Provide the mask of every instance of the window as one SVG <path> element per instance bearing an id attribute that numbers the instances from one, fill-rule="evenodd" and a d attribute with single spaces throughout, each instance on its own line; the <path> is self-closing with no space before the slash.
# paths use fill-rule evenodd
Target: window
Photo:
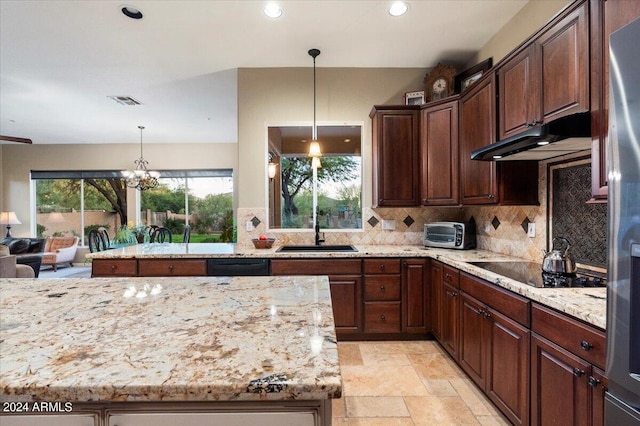
<path id="1" fill-rule="evenodd" d="M 232 169 L 216 170 L 161 171 L 160 186 L 153 190 L 135 192 L 140 199 L 141 210 L 135 219 L 127 216 L 127 202 L 136 202 L 127 198 L 128 189 L 120 177 L 120 171 L 32 171 L 31 177 L 34 182 L 35 200 L 36 234 L 41 237 L 69 235 L 79 236 L 86 246 L 88 233 L 93 229 L 104 227 L 112 238 L 121 227 L 139 223 L 169 227 L 174 234 L 174 241 L 182 242 L 182 233 L 186 225 L 192 226 L 191 242 L 221 242 L 234 240 L 233 225 L 233 186 Z"/>
<path id="2" fill-rule="evenodd" d="M 321 158 L 321 167 L 318 171 L 318 215 L 320 227 L 324 229 L 362 229 L 361 192 L 362 187 L 361 168 L 361 125 L 318 125 L 318 137 L 323 154 Z M 268 133 L 269 162 L 276 164 L 276 174 L 269 182 L 269 220 L 270 228 L 291 229 L 308 229 L 313 227 L 313 209 L 312 205 L 313 189 L 311 161 L 307 154 L 309 142 L 311 138 L 311 126 L 269 126 Z"/>

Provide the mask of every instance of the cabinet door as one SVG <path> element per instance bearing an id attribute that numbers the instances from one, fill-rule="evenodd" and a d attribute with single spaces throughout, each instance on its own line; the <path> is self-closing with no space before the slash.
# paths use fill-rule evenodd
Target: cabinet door
<path id="1" fill-rule="evenodd" d="M 334 276 L 329 276 L 330 288 L 335 326 L 337 335 L 356 333 L 361 331 L 361 280 L 360 276 L 351 276 L 338 275 Z"/>
<path id="2" fill-rule="evenodd" d="M 608 141 L 608 116 L 609 100 L 608 96 L 609 68 L 609 35 L 613 32 L 634 20 L 640 17 L 640 2 L 636 0 L 617 0 L 613 1 L 591 0 L 590 4 L 591 36 L 591 100 L 592 122 L 592 195 L 594 199 L 607 199 L 607 160 L 606 153 Z"/>
<path id="3" fill-rule="evenodd" d="M 67 413 L 69 414 L 55 415 L 14 415 L 0 416 L 0 423 L 3 426 L 97 426 L 101 424 L 98 415 L 86 414 L 77 414 Z"/>
<path id="4" fill-rule="evenodd" d="M 586 1 L 578 8 L 541 35 L 535 42 L 536 54 L 540 74 L 541 94 L 541 120 L 545 123 L 562 116 L 581 111 L 588 111 L 590 103 L 589 94 L 589 36 L 588 5 Z"/>
<path id="5" fill-rule="evenodd" d="M 445 349 L 451 356 L 454 360 L 459 361 L 459 356 L 458 352 L 459 346 L 459 319 L 460 315 L 459 308 L 460 304 L 459 299 L 459 290 L 447 283 L 443 281 L 443 295 L 442 312 L 441 335 L 441 343 Z"/>
<path id="6" fill-rule="evenodd" d="M 429 301 L 428 260 L 424 259 L 407 259 L 403 261 L 402 288 L 402 331 L 413 333 L 424 333 L 428 332 L 430 328 Z"/>
<path id="7" fill-rule="evenodd" d="M 459 201 L 458 160 L 458 100 L 423 109 L 421 113 L 421 130 L 420 134 L 422 166 L 421 175 L 421 196 L 423 205 L 457 205 Z"/>
<path id="8" fill-rule="evenodd" d="M 530 127 L 534 121 L 539 119 L 537 111 L 539 110 L 539 88 L 536 79 L 535 52 L 533 44 L 506 62 L 497 72 L 497 76 L 499 88 L 499 140 L 520 133 Z"/>
<path id="9" fill-rule="evenodd" d="M 596 367 L 593 367 L 592 375 L 589 377 L 588 381 L 591 388 L 592 423 L 593 426 L 604 426 L 604 399 L 605 393 L 608 389 L 608 380 L 606 377 L 604 372 Z"/>
<path id="10" fill-rule="evenodd" d="M 498 192 L 496 168 L 496 163 L 492 161 L 475 161 L 470 159 L 473 151 L 495 142 L 495 102 L 494 73 L 478 82 L 461 97 L 459 114 L 460 124 L 460 178 L 461 182 L 460 195 L 462 204 L 498 204 Z"/>
<path id="11" fill-rule="evenodd" d="M 92 277 L 115 277 L 120 276 L 129 277 L 137 275 L 137 261 L 134 259 L 92 259 Z"/>
<path id="12" fill-rule="evenodd" d="M 589 424 L 589 397 L 587 379 L 591 372 L 590 364 L 547 340 L 532 333 L 531 345 L 531 425 L 569 425 L 580 426 Z"/>
<path id="13" fill-rule="evenodd" d="M 489 397 L 514 424 L 529 425 L 529 396 L 530 334 L 529 330 L 511 319 L 492 309 L 488 309 L 486 319 L 489 325 L 488 339 L 490 340 L 487 363 L 486 392 Z"/>
<path id="14" fill-rule="evenodd" d="M 461 293 L 459 363 L 462 368 L 479 387 L 485 389 L 487 348 L 487 339 L 488 337 L 486 328 L 489 323 L 483 318 L 483 314 L 487 309 L 477 300 L 465 293 Z"/>
<path id="15" fill-rule="evenodd" d="M 419 126 L 419 110 L 415 108 L 400 108 L 385 110 L 375 107 L 372 117 L 373 135 L 373 190 L 374 194 L 373 203 L 378 206 L 419 206 L 419 142 L 418 138 Z"/>
<path id="16" fill-rule="evenodd" d="M 431 329 L 434 336 L 438 341 L 442 341 L 442 311 L 443 295 L 444 291 L 443 286 L 442 264 L 432 259 L 430 269 L 431 301 Z"/>

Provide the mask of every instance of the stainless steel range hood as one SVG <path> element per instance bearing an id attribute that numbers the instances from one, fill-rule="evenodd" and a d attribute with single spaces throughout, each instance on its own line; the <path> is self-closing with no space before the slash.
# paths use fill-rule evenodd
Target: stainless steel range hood
<path id="1" fill-rule="evenodd" d="M 472 152 L 471 160 L 493 161 L 538 160 L 543 160 L 576 152 L 591 150 L 591 112 L 583 112 L 562 117 L 543 125 L 531 128 L 520 134 L 508 138 Z"/>

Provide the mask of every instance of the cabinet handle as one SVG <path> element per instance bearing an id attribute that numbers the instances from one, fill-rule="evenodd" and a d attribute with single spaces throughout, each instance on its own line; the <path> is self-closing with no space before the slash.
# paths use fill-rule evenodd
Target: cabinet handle
<path id="1" fill-rule="evenodd" d="M 484 315 L 485 313 L 485 311 L 483 309 L 479 308 L 478 308 L 476 313 L 480 315 Z"/>
<path id="2" fill-rule="evenodd" d="M 379 267 L 380 270 L 385 270 L 385 266 L 384 264 L 380 264 Z"/>
<path id="3" fill-rule="evenodd" d="M 386 286 L 382 285 L 381 284 L 380 289 L 382 292 L 385 292 L 385 287 Z"/>
<path id="4" fill-rule="evenodd" d="M 593 347 L 593 345 L 586 341 L 582 341 L 580 344 L 581 348 L 586 351 L 588 351 L 592 349 Z"/>
<path id="5" fill-rule="evenodd" d="M 448 272 L 447 274 L 446 272 L 445 277 L 447 280 L 451 279 L 451 276 Z"/>
<path id="6" fill-rule="evenodd" d="M 111 271 L 115 271 L 116 267 L 115 265 L 110 265 L 110 267 Z"/>
<path id="7" fill-rule="evenodd" d="M 574 367 L 573 372 L 574 376 L 579 377 L 583 376 L 585 373 L 585 371 L 580 369 L 576 367 Z"/>
<path id="8" fill-rule="evenodd" d="M 488 318 L 487 319 L 491 317 L 491 314 L 489 312 L 485 311 L 484 312 L 483 314 L 484 318 Z"/>
<path id="9" fill-rule="evenodd" d="M 405 268 L 408 267 L 408 262 L 404 261 L 403 264 L 403 265 Z"/>
<path id="10" fill-rule="evenodd" d="M 494 197 L 494 195 L 492 194 L 488 194 L 488 198 L 491 199 L 495 198 Z"/>
<path id="11" fill-rule="evenodd" d="M 382 321 L 386 321 L 386 319 L 385 315 L 380 315 L 380 320 Z"/>
<path id="12" fill-rule="evenodd" d="M 601 381 L 597 379 L 592 376 L 589 376 L 588 380 L 588 384 L 593 387 L 597 387 L 601 382 Z"/>
<path id="13" fill-rule="evenodd" d="M 169 272 L 173 272 L 174 267 L 173 265 L 169 265 L 168 270 L 169 268 Z"/>
<path id="14" fill-rule="evenodd" d="M 446 291 L 446 294 L 452 297 L 456 297 L 458 293 L 454 291 L 455 292 Z"/>

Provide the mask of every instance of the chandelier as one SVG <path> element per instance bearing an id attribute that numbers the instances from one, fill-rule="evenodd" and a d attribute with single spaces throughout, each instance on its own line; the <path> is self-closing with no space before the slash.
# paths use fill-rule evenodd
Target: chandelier
<path id="1" fill-rule="evenodd" d="M 142 130 L 146 127 L 142 126 L 137 126 L 140 130 L 140 158 L 134 161 L 136 166 L 134 171 L 122 171 L 123 179 L 127 186 L 142 191 L 155 188 L 158 186 L 158 179 L 160 176 L 160 172 L 150 171 L 147 170 L 148 161 L 145 160 L 143 156 L 142 143 Z"/>

